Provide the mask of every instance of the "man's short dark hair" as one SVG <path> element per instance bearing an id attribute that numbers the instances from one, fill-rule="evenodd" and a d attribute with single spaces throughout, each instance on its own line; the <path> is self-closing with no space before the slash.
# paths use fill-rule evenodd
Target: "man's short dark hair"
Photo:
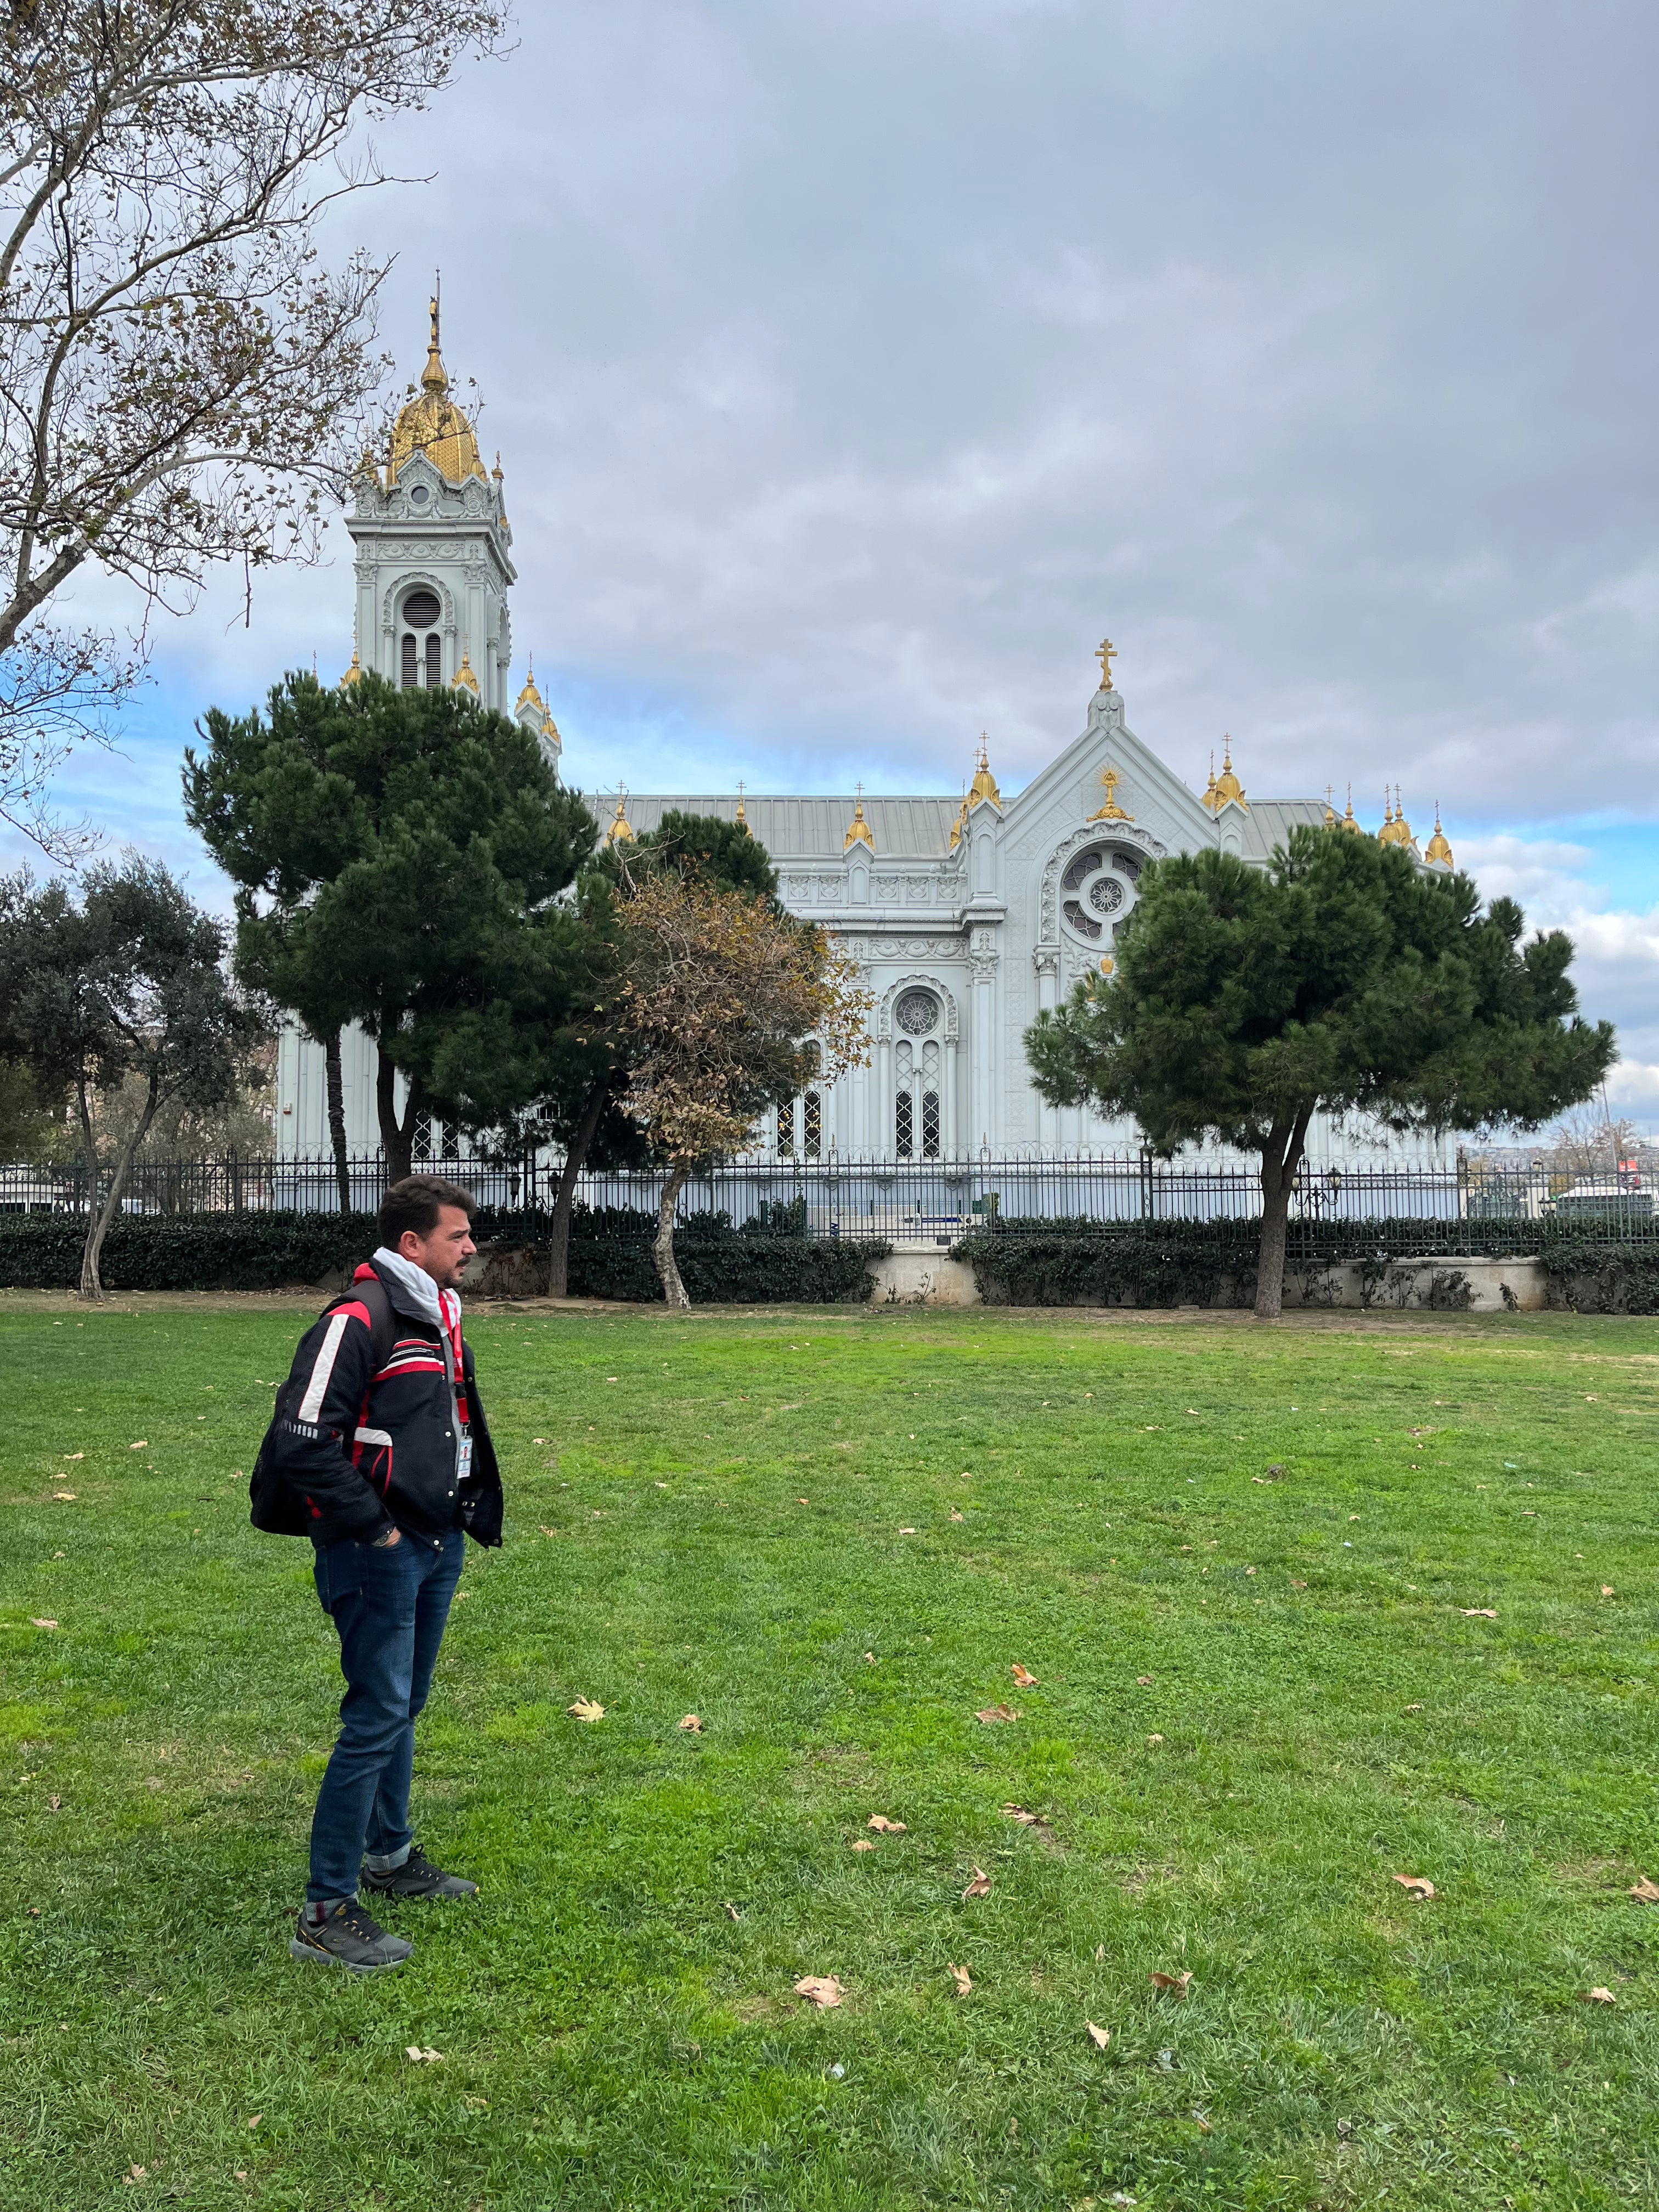
<path id="1" fill-rule="evenodd" d="M 445 1178 L 427 1175 L 411 1175 L 390 1186 L 383 1196 L 378 1212 L 378 1231 L 381 1246 L 395 1251 L 404 1233 L 411 1231 L 424 1239 L 438 1226 L 441 1207 L 459 1207 L 471 1218 L 477 1204 L 471 1192 Z"/>

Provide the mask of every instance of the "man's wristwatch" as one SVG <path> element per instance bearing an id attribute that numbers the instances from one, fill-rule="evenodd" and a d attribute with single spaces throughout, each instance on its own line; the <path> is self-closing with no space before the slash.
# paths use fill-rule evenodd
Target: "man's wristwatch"
<path id="1" fill-rule="evenodd" d="M 383 1548 L 389 1547 L 396 1539 L 398 1533 L 395 1523 L 374 1539 L 370 1540 L 372 1547 Z"/>

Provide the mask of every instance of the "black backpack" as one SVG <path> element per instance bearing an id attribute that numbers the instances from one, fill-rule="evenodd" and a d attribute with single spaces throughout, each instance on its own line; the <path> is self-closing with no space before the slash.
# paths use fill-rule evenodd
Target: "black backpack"
<path id="1" fill-rule="evenodd" d="M 264 1532 L 294 1535 L 308 1534 L 313 1524 L 302 1502 L 274 1463 L 273 1446 L 276 1430 L 296 1389 L 298 1378 L 292 1367 L 289 1377 L 277 1388 L 271 1419 L 254 1459 L 249 1481 L 252 1525 Z M 372 1372 L 378 1373 L 386 1364 L 395 1344 L 397 1324 L 387 1292 L 378 1277 L 355 1282 L 325 1304 L 319 1319 L 349 1303 L 361 1303 L 370 1314 Z"/>

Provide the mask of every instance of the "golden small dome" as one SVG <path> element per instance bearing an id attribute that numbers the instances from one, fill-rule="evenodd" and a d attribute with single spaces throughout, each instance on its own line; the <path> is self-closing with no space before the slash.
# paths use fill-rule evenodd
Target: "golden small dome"
<path id="1" fill-rule="evenodd" d="M 624 815 L 625 793 L 618 796 L 613 821 L 607 827 L 604 842 L 608 846 L 624 842 L 633 842 L 635 835 Z"/>
<path id="2" fill-rule="evenodd" d="M 743 830 L 745 835 L 753 835 L 747 821 L 744 803 L 740 785 L 734 820 L 735 825 Z"/>
<path id="3" fill-rule="evenodd" d="M 1218 795 L 1212 750 L 1210 755 L 1208 777 L 1206 788 L 1200 798 L 1200 803 L 1213 814 L 1221 802 Z"/>
<path id="4" fill-rule="evenodd" d="M 1212 811 L 1218 812 L 1222 805 L 1231 801 L 1249 811 L 1243 786 L 1233 769 L 1231 760 L 1231 737 L 1224 737 L 1224 766 L 1221 776 L 1216 781 Z"/>
<path id="5" fill-rule="evenodd" d="M 951 830 L 947 849 L 951 852 L 957 849 L 966 824 L 969 807 L 969 794 L 964 791 L 961 804 Z"/>
<path id="6" fill-rule="evenodd" d="M 340 689 L 360 682 L 364 672 L 362 667 L 357 649 L 355 646 L 350 665 L 339 679 Z"/>
<path id="7" fill-rule="evenodd" d="M 862 842 L 873 855 L 874 848 L 872 834 L 863 815 L 861 800 L 861 797 L 856 801 L 854 817 L 846 834 L 843 850 L 848 852 L 855 842 Z"/>
<path id="8" fill-rule="evenodd" d="M 1413 842 L 1410 828 L 1403 811 L 1403 806 L 1389 806 L 1385 786 L 1385 821 L 1378 834 L 1380 843 L 1410 848 Z M 1395 795 L 1398 799 L 1399 787 L 1396 784 Z"/>
<path id="9" fill-rule="evenodd" d="M 1424 857 L 1426 862 L 1452 868 L 1455 865 L 1452 849 L 1443 831 L 1438 805 L 1437 800 L 1434 832 L 1425 851 Z"/>
<path id="10" fill-rule="evenodd" d="M 1000 793 L 995 781 L 988 767 L 988 747 L 986 735 L 982 732 L 975 773 L 969 793 L 967 804 L 969 810 L 983 802 L 988 801 L 1000 809 L 1001 804 Z"/>
<path id="11" fill-rule="evenodd" d="M 528 703 L 545 714 L 545 704 L 533 680 L 533 659 L 530 664 L 527 679 L 518 697 L 515 707 L 515 713 L 520 712 Z"/>
<path id="12" fill-rule="evenodd" d="M 452 681 L 451 688 L 467 690 L 476 697 L 480 696 L 480 688 L 475 673 L 471 671 L 468 654 L 464 648 L 463 660 Z"/>
<path id="13" fill-rule="evenodd" d="M 1346 832 L 1360 835 L 1365 834 L 1354 816 L 1352 799 L 1352 783 L 1347 787 L 1347 797 L 1345 814 L 1339 826 Z"/>
<path id="14" fill-rule="evenodd" d="M 428 361 L 421 378 L 421 392 L 399 411 L 392 434 L 388 468 L 389 480 L 395 482 L 403 466 L 416 453 L 423 453 L 447 481 L 458 485 L 471 477 L 487 481 L 471 422 L 449 396 L 449 381 L 439 349 L 439 311 L 436 298 L 430 301 L 431 331 Z"/>
<path id="15" fill-rule="evenodd" d="M 539 734 L 544 738 L 550 738 L 562 748 L 562 739 L 550 710 L 544 708 Z"/>

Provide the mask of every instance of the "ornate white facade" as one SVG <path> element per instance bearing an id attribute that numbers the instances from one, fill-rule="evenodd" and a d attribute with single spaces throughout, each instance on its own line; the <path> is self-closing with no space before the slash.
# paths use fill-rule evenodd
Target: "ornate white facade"
<path id="1" fill-rule="evenodd" d="M 611 840 L 648 832 L 670 809 L 744 821 L 775 865 L 785 903 L 835 933 L 854 958 L 874 999 L 870 1066 L 797 1102 L 758 1133 L 762 1158 L 924 1159 L 1127 1151 L 1138 1142 L 1133 1127 L 1044 1105 L 1031 1085 L 1022 1037 L 1039 1010 L 1055 1006 L 1083 975 L 1109 968 L 1148 860 L 1212 845 L 1261 866 L 1297 824 L 1336 822 L 1321 801 L 1249 799 L 1226 755 L 1222 776 L 1197 795 L 1128 727 L 1106 648 L 1082 731 L 1022 792 L 1003 799 L 983 750 L 966 798 L 625 793 L 598 808 Z M 384 469 L 366 459 L 348 526 L 356 547 L 356 645 L 351 671 L 373 666 L 395 683 L 462 684 L 506 712 L 512 647 L 507 593 L 514 579 L 500 467 L 486 477 L 466 416 L 450 400 L 434 305 L 431 346 L 419 396 L 402 411 Z M 279 1051 L 277 1139 L 283 1154 L 322 1154 L 329 1147 L 321 1048 L 290 1030 Z M 361 1152 L 377 1146 L 372 1048 L 355 1033 L 342 1041 L 349 1144 Z M 531 681 L 511 709 L 559 763 L 558 732 Z M 1449 870 L 1452 857 L 1437 823 L 1422 864 Z M 1414 847 L 1405 817 L 1390 811 L 1381 836 Z M 1392 1146 L 1394 1159 L 1438 1158 L 1439 1145 Z M 1315 1131 L 1310 1152 L 1329 1155 L 1332 1133 Z M 1350 810 L 1339 827 L 1363 835 Z"/>

